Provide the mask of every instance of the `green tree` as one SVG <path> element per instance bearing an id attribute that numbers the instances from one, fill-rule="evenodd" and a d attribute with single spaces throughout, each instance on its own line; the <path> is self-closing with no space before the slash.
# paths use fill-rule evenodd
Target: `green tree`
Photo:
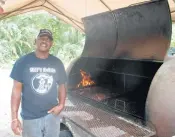
<path id="1" fill-rule="evenodd" d="M 0 53 L 1 51 L 0 58 L 0 67 L 1 67 L 5 64 L 12 64 L 15 60 L 21 56 L 26 54 L 34 50 L 35 46 L 34 45 L 34 40 L 36 37 L 40 29 L 45 28 L 49 29 L 53 32 L 54 40 L 54 44 L 51 50 L 51 53 L 58 57 L 63 61 L 65 65 L 68 65 L 72 60 L 80 55 L 83 49 L 84 45 L 84 41 L 85 37 L 83 33 L 80 32 L 74 28 L 70 25 L 65 23 L 54 16 L 46 12 L 41 11 L 36 13 L 33 12 L 16 16 L 14 16 L 5 20 L 0 21 Z"/>
<path id="2" fill-rule="evenodd" d="M 172 24 L 172 34 L 170 47 L 175 47 L 175 24 Z"/>

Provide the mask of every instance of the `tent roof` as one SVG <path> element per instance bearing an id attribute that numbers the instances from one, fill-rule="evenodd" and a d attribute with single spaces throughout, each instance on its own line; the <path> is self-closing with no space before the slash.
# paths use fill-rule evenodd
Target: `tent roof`
<path id="1" fill-rule="evenodd" d="M 84 17 L 112 10 L 129 6 L 146 2 L 152 1 L 154 0 L 70 0 L 20 0 L 0 0 L 0 5 L 3 9 L 3 13 L 0 13 L 0 19 L 3 19 L 11 16 L 20 14 L 25 13 L 30 11 L 41 10 L 45 10 L 52 14 L 57 16 L 59 18 L 67 23 L 72 25 L 76 28 L 84 32 L 84 28 L 83 23 L 81 19 Z M 172 0 L 168 0 L 171 13 L 172 20 L 174 23 L 175 19 L 175 2 Z M 0 8 L 0 12 L 2 11 Z"/>

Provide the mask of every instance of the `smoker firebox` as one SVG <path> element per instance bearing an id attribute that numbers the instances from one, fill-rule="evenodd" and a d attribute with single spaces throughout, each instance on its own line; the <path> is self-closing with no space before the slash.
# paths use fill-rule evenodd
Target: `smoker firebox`
<path id="1" fill-rule="evenodd" d="M 103 134 L 97 135 L 95 131 L 105 128 L 105 130 L 114 128 L 116 132 L 123 130 L 121 135 L 130 136 L 152 136 L 154 131 L 151 130 L 149 126 L 140 131 L 140 127 L 145 126 L 144 122 L 140 125 L 135 126 L 135 131 L 131 132 L 132 128 L 122 126 L 120 117 L 126 117 L 130 119 L 145 120 L 145 103 L 151 82 L 156 72 L 162 64 L 170 43 L 171 35 L 171 18 L 168 4 L 166 0 L 157 0 L 141 4 L 115 10 L 83 18 L 85 28 L 86 38 L 85 46 L 81 56 L 71 63 L 67 70 L 68 80 L 67 84 L 69 101 L 74 103 L 66 108 L 66 115 L 71 120 L 85 131 L 85 127 L 89 129 L 87 134 L 90 136 L 108 137 Z M 86 133 L 82 132 L 81 137 Z M 116 135 L 112 135 L 109 137 L 118 136 Z M 114 116 L 114 120 L 110 120 Z M 117 122 L 121 124 L 119 126 Z M 117 135 L 119 136 L 121 132 Z"/>

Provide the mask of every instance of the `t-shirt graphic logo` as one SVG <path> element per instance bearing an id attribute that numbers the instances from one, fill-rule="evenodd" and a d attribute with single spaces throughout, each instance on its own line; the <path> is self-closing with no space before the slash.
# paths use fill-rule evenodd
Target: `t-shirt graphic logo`
<path id="1" fill-rule="evenodd" d="M 32 87 L 37 93 L 41 94 L 45 94 L 48 93 L 51 87 L 52 87 L 53 81 L 53 77 L 46 73 L 38 73 L 32 78 L 31 85 L 32 83 Z"/>

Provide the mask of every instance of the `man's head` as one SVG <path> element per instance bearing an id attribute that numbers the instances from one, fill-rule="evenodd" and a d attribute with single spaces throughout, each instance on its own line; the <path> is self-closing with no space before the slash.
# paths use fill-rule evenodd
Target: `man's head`
<path id="1" fill-rule="evenodd" d="M 50 30 L 46 29 L 41 29 L 37 37 L 36 42 L 35 40 L 37 50 L 41 52 L 49 52 L 50 49 L 53 43 L 53 39 L 52 32 Z"/>

